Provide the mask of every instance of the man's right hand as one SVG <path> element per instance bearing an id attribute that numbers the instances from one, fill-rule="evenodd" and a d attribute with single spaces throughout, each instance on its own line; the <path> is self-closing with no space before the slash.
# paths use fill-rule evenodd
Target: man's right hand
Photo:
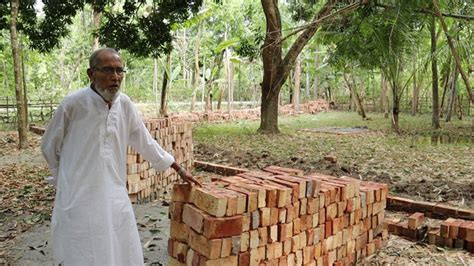
<path id="1" fill-rule="evenodd" d="M 201 182 L 199 181 L 189 173 L 182 168 L 178 172 L 178 173 L 182 179 L 186 182 L 190 184 L 193 184 L 198 186 L 202 186 Z"/>

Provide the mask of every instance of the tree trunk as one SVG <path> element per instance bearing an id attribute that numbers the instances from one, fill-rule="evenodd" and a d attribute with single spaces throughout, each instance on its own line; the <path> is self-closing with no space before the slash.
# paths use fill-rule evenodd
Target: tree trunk
<path id="1" fill-rule="evenodd" d="M 220 74 L 223 64 L 223 57 L 224 53 L 222 51 L 219 55 L 215 56 L 213 64 L 211 68 L 210 67 L 211 73 L 205 85 L 207 89 L 206 94 L 206 102 L 205 111 L 209 111 L 213 109 L 212 103 L 212 99 L 215 95 L 212 94 L 212 93 L 214 86 L 214 82 L 219 76 L 219 72 Z"/>
<path id="2" fill-rule="evenodd" d="M 445 97 L 448 90 L 449 83 L 451 78 L 451 60 L 448 60 L 447 66 L 447 70 L 443 80 L 443 91 L 442 98 L 440 104 L 441 104 L 440 109 L 440 118 L 444 116 L 443 115 L 445 107 Z"/>
<path id="3" fill-rule="evenodd" d="M 191 111 L 195 111 L 195 105 L 198 91 L 199 87 L 199 83 L 200 75 L 199 77 L 200 72 L 199 61 L 199 50 L 200 46 L 201 30 L 201 26 L 199 26 L 195 44 L 194 49 L 194 65 L 192 79 L 192 87 L 193 89 L 191 107 Z"/>
<path id="4" fill-rule="evenodd" d="M 351 84 L 347 77 L 346 73 L 343 73 L 343 77 L 350 91 L 352 97 L 351 97 L 353 101 L 357 107 L 359 115 L 364 119 L 368 118 L 367 117 L 363 106 L 362 101 L 359 96 L 355 88 L 355 82 L 353 79 L 354 83 L 352 84 Z"/>
<path id="5" fill-rule="evenodd" d="M 27 117 L 29 112 L 28 111 L 28 104 L 26 80 L 26 75 L 24 59 L 23 48 L 21 44 L 20 46 L 20 53 L 22 72 L 23 90 L 23 95 L 24 109 L 25 117 Z M 28 118 L 26 121 L 26 125 L 28 123 Z M 25 126 L 29 127 L 28 126 L 28 125 Z"/>
<path id="6" fill-rule="evenodd" d="M 416 56 L 414 56 L 413 61 L 414 74 L 413 77 L 413 91 L 412 110 L 412 116 L 416 116 L 417 112 L 418 114 L 418 109 L 419 91 L 419 87 L 417 83 L 417 79 L 416 70 L 417 72 L 416 65 Z"/>
<path id="7" fill-rule="evenodd" d="M 398 86 L 394 84 L 392 84 L 392 95 L 393 99 L 392 116 L 392 129 L 395 133 L 400 134 L 399 125 L 399 121 L 400 103 L 400 98 L 399 94 L 400 88 L 398 88 Z"/>
<path id="8" fill-rule="evenodd" d="M 4 59 L 3 62 L 3 74 L 4 80 L 3 84 L 4 90 L 5 95 L 7 95 L 7 90 L 8 92 L 10 88 L 8 87 L 10 86 L 9 84 L 8 73 L 6 65 L 6 61 Z"/>
<path id="9" fill-rule="evenodd" d="M 448 122 L 451 120 L 452 112 L 454 109 L 454 104 L 456 96 L 456 91 L 457 87 L 456 84 L 458 75 L 458 71 L 457 68 L 456 68 L 451 79 L 450 78 L 449 87 L 448 103 L 446 109 L 446 116 L 445 121 Z"/>
<path id="10" fill-rule="evenodd" d="M 439 9 L 438 3 L 437 0 L 433 0 L 433 4 L 434 10 L 436 15 L 440 21 L 444 32 L 446 36 L 447 40 L 453 56 L 455 60 L 456 64 L 458 70 L 461 75 L 466 87 L 468 94 L 470 98 L 470 101 L 474 103 L 474 92 L 472 91 L 468 76 L 466 74 L 462 68 L 461 61 L 459 56 L 454 45 L 454 43 L 450 35 L 449 35 L 447 26 L 441 13 Z"/>
<path id="11" fill-rule="evenodd" d="M 159 117 L 160 112 L 159 111 L 159 107 L 158 80 L 158 60 L 157 58 L 153 58 L 153 63 L 154 67 L 153 74 L 153 79 L 152 83 L 153 93 L 155 97 L 155 102 L 154 107 L 155 105 L 155 113 L 156 117 Z"/>
<path id="12" fill-rule="evenodd" d="M 222 104 L 223 94 L 223 90 L 221 86 L 221 84 L 217 85 L 219 86 L 219 90 L 218 94 L 219 92 L 218 96 L 219 95 L 216 109 L 219 110 L 221 110 Z"/>
<path id="13" fill-rule="evenodd" d="M 19 141 L 19 148 L 23 149 L 28 147 L 27 126 L 27 117 L 26 108 L 27 104 L 24 97 L 24 86 L 22 77 L 23 77 L 21 62 L 21 54 L 17 30 L 17 24 L 18 12 L 20 1 L 18 0 L 11 0 L 11 21 L 10 25 L 11 43 L 14 70 L 15 86 L 16 101 L 17 109 Z"/>
<path id="14" fill-rule="evenodd" d="M 290 71 L 293 67 L 297 57 L 308 42 L 313 36 L 321 24 L 322 18 L 328 15 L 337 1 L 335 0 L 328 0 L 326 3 L 313 19 L 312 23 L 299 35 L 284 58 L 282 60 L 282 45 L 281 18 L 276 0 L 261 0 L 266 20 L 266 34 L 262 50 L 263 72 L 262 92 L 261 115 L 261 120 L 259 132 L 268 133 L 278 133 L 278 96 L 282 86 L 288 77 Z"/>
<path id="15" fill-rule="evenodd" d="M 381 112 L 385 113 L 384 114 L 384 117 L 387 118 L 389 117 L 389 112 L 387 91 L 387 84 L 386 79 L 385 79 L 383 74 L 381 74 L 381 93 L 380 100 Z"/>
<path id="16" fill-rule="evenodd" d="M 161 94 L 160 113 L 164 117 L 167 113 L 167 102 L 166 100 L 167 96 L 167 92 L 171 85 L 171 81 L 170 78 L 172 69 L 171 68 L 171 53 L 170 51 L 167 55 L 165 69 L 163 75 L 163 81 Z"/>
<path id="17" fill-rule="evenodd" d="M 101 13 L 96 5 L 94 3 L 93 8 L 93 27 L 95 31 L 99 31 L 98 30 L 100 26 Z M 99 39 L 97 35 L 96 37 L 94 37 L 92 45 L 92 50 L 94 51 L 98 49 L 99 49 L 100 44 L 99 43 Z"/>
<path id="18" fill-rule="evenodd" d="M 319 89 L 319 76 L 317 72 L 317 70 L 319 66 L 319 55 L 316 47 L 315 56 L 315 69 L 316 69 L 314 77 L 314 98 L 315 100 L 318 99 Z"/>
<path id="19" fill-rule="evenodd" d="M 305 65 L 305 99 L 310 99 L 310 86 L 311 88 L 310 81 L 310 75 L 309 71 L 308 71 L 310 67 L 309 66 L 308 58 L 306 56 Z"/>
<path id="20" fill-rule="evenodd" d="M 436 17 L 432 16 L 431 27 L 431 52 L 432 82 L 432 107 L 433 105 L 432 112 L 432 128 L 436 129 L 440 128 L 439 113 L 439 104 L 438 81 L 437 61 L 436 56 L 436 25 L 435 18 Z"/>
<path id="21" fill-rule="evenodd" d="M 299 112 L 300 108 L 300 94 L 301 74 L 301 60 L 299 56 L 298 55 L 296 62 L 294 72 L 293 96 L 292 103 L 294 108 L 296 112 Z"/>

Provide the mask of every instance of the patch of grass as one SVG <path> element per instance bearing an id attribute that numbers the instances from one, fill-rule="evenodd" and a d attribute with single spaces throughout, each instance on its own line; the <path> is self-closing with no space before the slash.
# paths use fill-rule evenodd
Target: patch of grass
<path id="1" fill-rule="evenodd" d="M 474 170 L 472 162 L 474 155 L 474 141 L 432 145 L 431 133 L 450 136 L 474 136 L 471 120 L 463 121 L 454 120 L 451 124 L 442 122 L 441 130 L 431 130 L 431 115 L 414 116 L 402 115 L 400 123 L 402 135 L 392 133 L 389 119 L 384 118 L 382 114 L 370 114 L 370 120 L 363 121 L 356 113 L 338 112 L 330 112 L 313 115 L 303 115 L 280 118 L 281 134 L 267 135 L 256 133 L 260 121 L 244 121 L 215 124 L 204 124 L 195 128 L 194 136 L 196 159 L 253 169 L 273 165 L 293 167 L 309 171 L 322 171 L 328 168 L 323 159 L 324 155 L 332 155 L 337 157 L 339 169 L 349 169 L 350 174 L 370 179 L 396 184 L 395 189 L 403 190 L 408 194 L 424 194 L 417 189 L 405 191 L 408 183 L 419 183 L 419 187 L 409 185 L 414 188 L 424 188 L 438 191 L 430 197 L 438 201 L 454 200 L 461 202 L 473 200 Z M 304 131 L 301 129 L 312 129 L 324 127 L 347 127 L 366 127 L 374 132 L 352 135 L 341 135 Z M 450 187 L 455 183 L 463 184 L 463 182 L 469 186 Z"/>

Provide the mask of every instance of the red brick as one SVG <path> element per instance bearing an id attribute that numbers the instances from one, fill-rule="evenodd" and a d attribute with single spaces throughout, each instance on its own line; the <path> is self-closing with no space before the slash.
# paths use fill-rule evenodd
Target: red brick
<path id="1" fill-rule="evenodd" d="M 262 246 L 267 244 L 268 242 L 268 232 L 267 227 L 260 227 L 262 228 L 258 228 L 259 236 L 259 246 Z"/>
<path id="2" fill-rule="evenodd" d="M 183 222 L 192 228 L 199 233 L 202 233 L 203 227 L 204 216 L 210 217 L 194 206 L 190 204 L 185 204 L 183 207 L 182 220 Z"/>
<path id="3" fill-rule="evenodd" d="M 333 233 L 332 229 L 333 229 L 332 225 L 332 221 L 331 220 L 327 220 L 329 221 L 326 221 L 325 226 L 325 238 L 327 238 L 332 235 L 333 235 Z"/>
<path id="4" fill-rule="evenodd" d="M 261 208 L 259 209 L 260 213 L 260 224 L 262 227 L 269 226 L 270 224 L 270 219 L 271 209 L 269 208 Z"/>
<path id="5" fill-rule="evenodd" d="M 279 214 L 279 208 L 271 208 L 270 215 L 270 225 L 274 225 L 278 224 Z"/>
<path id="6" fill-rule="evenodd" d="M 292 237 L 293 235 L 293 223 L 286 223 L 284 224 L 280 224 L 278 225 L 279 233 L 279 241 L 282 242 Z"/>
<path id="7" fill-rule="evenodd" d="M 186 224 L 171 220 L 170 223 L 170 238 L 175 239 L 184 243 L 187 243 L 188 235 L 188 227 Z"/>
<path id="8" fill-rule="evenodd" d="M 227 208 L 227 198 L 222 196 L 215 192 L 211 188 L 197 187 L 193 187 L 191 195 L 192 202 L 201 210 L 211 215 L 218 217 L 222 217 L 226 214 Z"/>
<path id="9" fill-rule="evenodd" d="M 232 247 L 232 238 L 223 238 L 222 241 L 221 253 L 221 257 L 227 257 L 231 255 Z"/>
<path id="10" fill-rule="evenodd" d="M 469 226 L 467 227 L 467 231 L 466 235 L 465 240 L 469 242 L 474 242 L 474 222 L 471 221 Z"/>
<path id="11" fill-rule="evenodd" d="M 250 253 L 248 252 L 243 252 L 245 253 L 240 253 L 238 259 L 238 265 L 243 266 L 249 266 L 250 264 Z"/>
<path id="12" fill-rule="evenodd" d="M 424 214 L 422 213 L 417 213 L 419 212 L 412 214 L 408 219 L 408 227 L 411 229 L 416 229 L 420 227 L 423 224 L 424 220 Z"/>
<path id="13" fill-rule="evenodd" d="M 443 222 L 440 226 L 440 236 L 444 238 L 448 238 L 449 236 L 449 229 L 452 223 L 455 222 L 455 219 L 451 218 L 449 218 Z"/>
<path id="14" fill-rule="evenodd" d="M 461 239 L 465 239 L 467 235 L 467 229 L 469 226 L 471 222 L 469 221 L 463 221 L 460 225 L 458 231 L 458 238 Z"/>
<path id="15" fill-rule="evenodd" d="M 456 217 L 457 215 L 457 209 L 454 207 L 449 206 L 444 204 L 436 204 L 434 208 L 434 212 L 438 215 L 450 217 Z"/>
<path id="16" fill-rule="evenodd" d="M 182 222 L 182 218 L 181 220 L 182 215 L 182 211 L 184 203 L 182 202 L 171 202 L 169 206 L 169 217 L 170 219 L 178 222 Z"/>
<path id="17" fill-rule="evenodd" d="M 210 239 L 229 237 L 242 234 L 243 229 L 243 215 L 237 215 L 237 216 L 217 218 L 209 216 L 205 217 L 203 225 L 203 235 Z"/>
<path id="18" fill-rule="evenodd" d="M 449 238 L 456 239 L 458 238 L 459 228 L 462 224 L 465 221 L 461 220 L 456 220 L 450 225 L 449 232 Z"/>
<path id="19" fill-rule="evenodd" d="M 428 243 L 431 245 L 435 245 L 436 243 L 436 238 L 439 237 L 440 231 L 440 229 L 438 228 L 434 228 L 428 231 Z"/>
<path id="20" fill-rule="evenodd" d="M 191 190 L 191 185 L 187 184 L 175 184 L 172 191 L 171 198 L 172 202 L 183 202 L 187 203 L 190 202 Z"/>
<path id="21" fill-rule="evenodd" d="M 470 253 L 474 253 L 474 241 L 470 242 L 471 241 L 465 241 L 465 246 L 466 250 L 470 252 Z"/>

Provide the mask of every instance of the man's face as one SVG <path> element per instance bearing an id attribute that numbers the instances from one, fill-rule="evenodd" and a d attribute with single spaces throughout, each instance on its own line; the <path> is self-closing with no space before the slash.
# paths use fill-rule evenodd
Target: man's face
<path id="1" fill-rule="evenodd" d="M 118 55 L 105 51 L 98 54 L 99 61 L 98 65 L 88 70 L 88 74 L 92 84 L 99 93 L 103 96 L 106 101 L 113 101 L 118 93 L 124 75 L 123 68 L 123 63 L 121 59 Z"/>

